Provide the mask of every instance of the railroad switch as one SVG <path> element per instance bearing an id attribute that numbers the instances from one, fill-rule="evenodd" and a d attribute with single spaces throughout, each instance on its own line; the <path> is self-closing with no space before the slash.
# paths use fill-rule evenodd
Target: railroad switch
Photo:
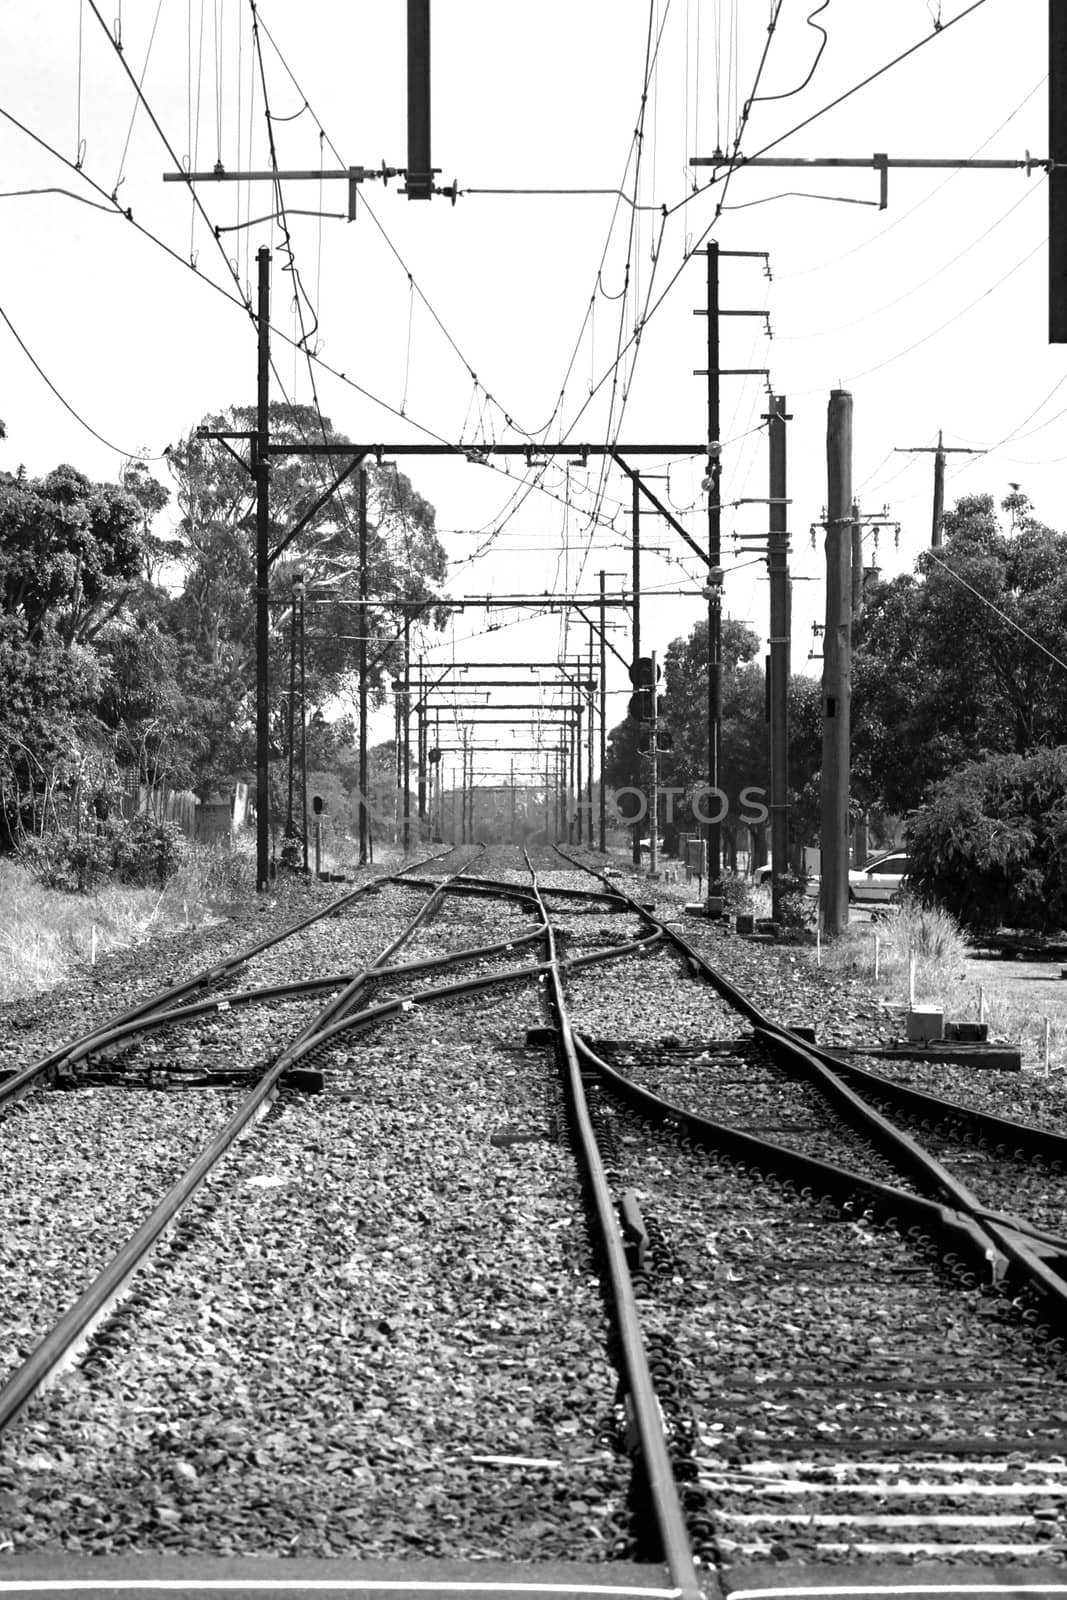
<path id="1" fill-rule="evenodd" d="M 287 1071 L 284 1079 L 286 1087 L 306 1093 L 313 1094 L 321 1093 L 324 1088 L 324 1075 L 322 1069 L 316 1067 L 302 1066 L 296 1066 Z"/>
<path id="2" fill-rule="evenodd" d="M 624 1190 L 618 1206 L 622 1234 L 629 1268 L 632 1273 L 646 1274 L 648 1269 L 647 1261 L 650 1239 L 635 1190 L 631 1187 Z"/>
<path id="3" fill-rule="evenodd" d="M 555 1048 L 557 1041 L 557 1029 L 547 1026 L 539 1026 L 527 1030 L 525 1038 L 525 1048 L 541 1048 L 550 1047 Z"/>

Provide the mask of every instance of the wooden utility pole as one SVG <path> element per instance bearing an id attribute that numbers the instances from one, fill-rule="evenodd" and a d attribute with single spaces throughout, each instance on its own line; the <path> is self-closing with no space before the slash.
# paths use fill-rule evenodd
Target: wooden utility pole
<path id="1" fill-rule="evenodd" d="M 654 651 L 651 656 L 652 666 L 650 696 L 651 715 L 650 726 L 650 788 L 649 805 L 650 827 L 649 852 L 649 877 L 658 877 L 658 810 L 659 788 L 658 753 L 658 721 L 657 658 Z"/>
<path id="2" fill-rule="evenodd" d="M 270 471 L 268 449 L 269 426 L 270 252 L 262 246 L 257 253 L 258 283 L 257 331 L 258 337 L 257 386 L 257 430 L 252 442 L 256 497 L 256 788 L 257 892 L 265 892 L 269 884 L 269 542 L 270 527 L 269 496 Z"/>
<path id="3" fill-rule="evenodd" d="M 295 699 L 296 694 L 297 624 L 296 587 L 294 578 L 290 619 L 290 649 L 289 694 L 287 714 L 288 772 L 288 787 L 285 834 L 286 843 L 282 860 L 289 865 L 294 864 L 291 857 L 294 826 Z"/>
<path id="4" fill-rule="evenodd" d="M 821 795 L 821 876 L 820 899 L 824 934 L 831 938 L 841 933 L 848 924 L 850 695 L 851 691 L 851 655 L 852 395 L 837 389 L 830 395 L 827 431 L 828 494 L 826 532 L 827 579 L 823 677 L 823 717 Z"/>
<path id="5" fill-rule="evenodd" d="M 309 869 L 308 850 L 309 829 L 308 824 L 307 740 L 306 673 L 305 611 L 305 585 L 302 578 L 298 587 L 299 627 L 300 720 L 301 760 L 302 867 L 306 878 Z"/>
<path id="6" fill-rule="evenodd" d="M 425 819 L 427 810 L 426 779 L 426 771 L 427 731 L 425 698 L 421 694 L 416 701 L 417 753 L 417 814 L 420 826 Z M 420 685 L 424 674 L 424 657 L 420 654 L 418 668 Z"/>
<path id="7" fill-rule="evenodd" d="M 359 688 L 359 865 L 366 865 L 368 860 L 368 814 L 367 797 L 368 775 L 368 732 L 367 727 L 368 705 L 368 540 L 367 471 L 360 467 L 358 485 L 359 593 L 359 640 L 358 644 Z"/>
<path id="8" fill-rule="evenodd" d="M 640 487 L 636 477 L 632 483 L 632 580 L 633 598 L 632 621 L 632 660 L 636 667 L 641 653 L 640 614 Z M 632 863 L 635 868 L 640 867 L 640 822 L 634 822 L 632 836 Z"/>
<path id="9" fill-rule="evenodd" d="M 769 674 L 771 859 L 772 865 L 772 916 L 777 920 L 780 912 L 782 875 L 789 870 L 788 688 L 791 647 L 791 611 L 788 563 L 788 530 L 786 423 L 791 419 L 786 409 L 786 396 L 774 396 L 768 417 L 770 463 L 769 472 L 769 526 L 768 565 L 770 593 L 770 670 Z"/>
<path id="10" fill-rule="evenodd" d="M 590 622 L 588 640 L 587 685 L 585 692 L 585 700 L 587 708 L 587 827 L 589 847 L 593 848 L 594 835 L 593 814 L 594 782 L 594 748 L 596 699 L 593 670 L 594 628 Z"/>
<path id="11" fill-rule="evenodd" d="M 939 429 L 937 445 L 921 447 L 896 447 L 897 453 L 934 453 L 934 474 L 931 543 L 931 548 L 940 548 L 942 544 L 942 529 L 944 510 L 945 455 L 951 453 L 984 454 L 984 450 L 961 447 L 946 447 L 943 443 L 943 432 Z"/>
<path id="12" fill-rule="evenodd" d="M 584 774 L 583 741 L 583 721 L 584 707 L 582 701 L 582 692 L 580 687 L 573 687 L 572 692 L 572 701 L 575 714 L 573 738 L 575 750 L 575 802 L 577 843 L 581 845 L 584 841 L 584 817 L 582 803 L 585 779 Z"/>
<path id="13" fill-rule="evenodd" d="M 600 744 L 599 813 L 599 849 L 602 854 L 606 853 L 606 789 L 605 780 L 607 724 L 606 658 L 605 572 L 602 568 L 599 574 L 599 644 Z"/>
<path id="14" fill-rule="evenodd" d="M 410 632 L 411 614 L 405 607 L 403 634 L 404 656 L 403 703 L 403 848 L 406 854 L 410 847 L 411 788 L 410 779 L 411 758 L 410 737 L 410 705 L 411 689 L 410 666 Z"/>

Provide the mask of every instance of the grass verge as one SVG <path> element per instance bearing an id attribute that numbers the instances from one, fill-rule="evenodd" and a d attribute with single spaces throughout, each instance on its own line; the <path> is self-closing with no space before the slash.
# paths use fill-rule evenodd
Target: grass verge
<path id="1" fill-rule="evenodd" d="M 911 993 L 913 960 L 915 1002 L 942 1005 L 947 1021 L 987 1021 L 990 1038 L 1019 1045 L 1025 1067 L 1044 1071 L 1047 1057 L 1050 1072 L 1067 1070 L 1067 983 L 1059 987 L 1058 967 L 1051 964 L 1020 966 L 1010 963 L 976 962 L 968 949 L 964 933 L 952 917 L 940 908 L 926 908 L 906 899 L 870 922 L 852 923 L 841 937 L 822 945 L 821 964 L 827 971 L 858 977 L 869 984 L 875 996 L 894 1006 L 907 1007 Z"/>
<path id="2" fill-rule="evenodd" d="M 43 888 L 21 864 L 0 859 L 0 1001 L 11 1001 L 51 988 L 93 965 L 103 953 L 131 946 L 154 934 L 209 925 L 255 892 L 254 860 L 246 852 L 222 847 L 190 846 L 179 869 L 163 890 L 109 885 L 90 895 L 67 894 Z"/>

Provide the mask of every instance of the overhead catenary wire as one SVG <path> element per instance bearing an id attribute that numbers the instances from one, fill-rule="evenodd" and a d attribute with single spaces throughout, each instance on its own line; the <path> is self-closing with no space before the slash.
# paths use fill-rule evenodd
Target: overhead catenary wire
<path id="1" fill-rule="evenodd" d="M 364 199 L 364 208 L 371 217 L 385 241 L 408 276 L 409 284 L 420 296 L 448 341 L 467 367 L 473 381 L 477 386 L 478 382 L 476 374 L 466 361 L 461 352 L 428 300 L 416 283 L 413 275 L 396 248 L 371 206 Z M 488 535 L 486 543 L 471 556 L 467 558 L 468 562 L 475 560 L 489 548 L 495 535 L 510 514 L 514 514 L 538 485 L 536 478 L 533 484 L 514 493 L 507 509 L 497 517 L 498 529 Z M 260 22 L 261 30 L 268 39 L 298 92 L 302 97 L 306 106 L 308 101 L 283 55 L 264 23 Z M 515 427 L 513 419 L 483 385 L 483 391 L 488 401 L 499 409 L 506 425 L 510 428 Z M 341 163 L 341 157 L 333 142 L 325 132 L 322 121 L 311 111 L 317 125 L 336 158 Z M 391 408 L 402 419 L 406 414 L 406 404 L 399 409 Z M 309 363 L 315 353 L 309 352 Z M 262 75 L 262 56 L 260 51 L 261 73 Z M 254 0 L 249 0 L 255 11 Z M 526 438 L 534 437 L 527 433 Z M 521 433 L 525 430 L 515 429 Z M 344 375 L 340 374 L 344 382 Z"/>
<path id="2" fill-rule="evenodd" d="M 951 19 L 901 52 L 832 100 L 759 148 L 751 155 L 737 161 L 738 168 L 776 148 L 797 133 L 839 106 L 947 31 L 985 4 L 987 0 L 972 0 L 971 4 Z M 721 181 L 727 182 L 735 168 L 730 163 L 724 180 L 718 173 L 677 204 L 671 211 L 681 209 Z"/>
<path id="3" fill-rule="evenodd" d="M 361 198 L 361 207 L 370 218 L 430 316 L 473 380 L 478 382 L 474 367 L 451 334 L 377 215 L 365 194 Z M 313 119 L 322 137 L 340 166 L 346 166 L 336 145 L 312 106 L 265 21 L 259 17 L 259 28 L 270 44 L 307 110 Z M 483 386 L 487 398 L 499 411 L 507 426 L 533 440 L 537 434 L 519 427 L 503 405 Z"/>
<path id="4" fill-rule="evenodd" d="M 128 459 L 137 458 L 138 452 L 126 450 L 115 444 L 97 431 L 65 397 L 41 366 L 15 327 L 4 309 L 0 305 L 0 317 L 32 366 L 55 397 L 68 412 L 84 429 L 101 443 L 118 454 Z M 139 458 L 154 461 L 165 459 L 162 455 L 150 456 Z"/>
<path id="5" fill-rule="evenodd" d="M 833 335 L 860 325 L 895 308 L 936 281 L 1003 225 L 1018 209 L 1040 191 L 1038 187 L 1029 187 L 998 217 L 950 258 L 921 280 L 892 299 L 846 322 L 835 324 L 832 328 L 796 333 L 777 333 L 775 337 L 781 341 L 794 342 Z"/>
<path id="6" fill-rule="evenodd" d="M 952 170 L 931 190 L 907 209 L 894 215 L 878 232 L 861 240 L 847 250 L 832 258 L 792 271 L 778 272 L 776 276 L 780 282 L 787 282 L 825 270 L 851 258 L 857 254 L 880 243 L 888 234 L 933 201 L 945 187 L 959 179 L 966 169 L 962 166 Z M 1046 75 L 1039 79 L 1002 122 L 976 147 L 970 151 L 967 160 L 974 160 L 1014 119 L 1048 80 Z"/>
<path id="7" fill-rule="evenodd" d="M 273 73 L 272 75 L 272 90 L 274 90 L 274 98 L 276 102 L 278 98 L 282 99 L 283 105 L 283 109 L 290 110 L 293 103 L 293 96 L 285 91 L 285 85 L 281 85 Z M 394 404 L 400 398 L 400 408 L 398 408 L 398 413 L 403 415 L 408 407 L 403 400 L 392 389 L 392 381 L 386 387 L 390 400 L 394 400 Z M 416 384 L 416 388 L 410 398 L 417 410 L 422 397 L 422 389 L 421 384 Z M 426 325 L 416 327 L 416 334 L 418 334 L 418 340 L 419 348 L 416 352 L 416 357 L 421 354 L 422 338 L 426 332 Z M 314 281 L 309 276 L 309 265 L 306 260 L 304 263 L 304 270 L 306 270 L 306 281 L 310 288 L 314 288 Z M 552 478 L 552 474 L 547 474 L 544 478 L 544 482 L 538 487 L 546 491 Z M 514 522 L 510 523 L 509 529 L 509 533 L 514 533 L 516 526 L 522 522 L 522 513 L 519 518 L 515 518 Z M 577 494 L 574 494 L 574 505 L 576 509 L 581 509 L 583 503 Z M 232 66 L 232 51 L 230 51 L 230 41 L 227 37 L 227 58 L 230 62 L 230 66 Z M 641 396 L 640 390 L 636 389 L 633 392 L 633 402 L 636 405 Z M 326 410 L 328 410 L 328 403 L 326 403 L 326 398 L 331 391 L 327 389 L 323 389 L 323 402 L 326 406 Z M 346 361 L 342 357 L 341 360 L 334 360 L 333 366 L 342 366 L 346 365 Z M 414 375 L 418 380 L 419 372 L 419 363 L 417 359 L 414 365 Z M 434 284 L 431 279 L 427 283 L 430 293 L 434 293 Z M 292 375 L 291 366 L 286 366 L 286 375 L 289 379 Z M 435 408 L 430 408 L 430 417 L 434 422 L 439 420 L 431 413 L 434 413 Z M 603 333 L 603 307 L 601 307 L 601 324 L 600 333 Z M 152 78 L 147 79 L 147 88 L 152 91 Z M 441 431 L 445 434 L 451 434 L 451 428 L 447 426 Z M 614 248 L 619 241 L 616 234 L 616 239 L 613 243 L 613 257 L 616 252 Z M 205 69 L 210 75 L 210 64 L 205 61 Z M 735 198 L 737 194 L 736 186 L 730 196 Z M 146 133 L 146 128 L 141 128 L 141 137 Z M 413 262 L 418 268 L 418 258 L 413 258 Z M 661 282 L 656 282 L 656 291 L 661 286 Z M 765 13 L 758 21 L 762 22 L 765 21 Z M 215 211 L 219 209 L 213 206 L 210 206 L 210 210 Z M 741 415 L 744 419 L 744 406 L 742 406 Z M 568 396 L 568 401 L 573 397 L 573 391 Z M 638 373 L 644 370 L 638 364 Z M 417 322 L 422 323 L 422 318 L 420 314 Z M 287 333 L 294 333 L 290 326 Z M 267 56 L 267 61 L 270 67 L 270 56 Z M 298 234 L 298 246 L 302 236 Z M 515 466 L 515 462 L 509 462 L 509 466 Z M 230 128 L 229 133 L 232 139 L 232 128 Z M 320 384 L 322 384 L 322 374 L 320 374 Z M 681 498 L 685 498 L 685 490 L 681 496 Z M 808 55 L 808 51 L 805 51 L 805 60 Z M 390 216 L 384 210 L 384 216 Z M 234 250 L 234 246 L 230 245 L 230 250 Z M 365 437 L 365 434 L 361 434 L 357 437 Z M 518 471 L 522 472 L 522 467 L 518 467 Z M 278 136 L 283 137 L 278 129 Z M 646 277 L 645 271 L 642 273 L 643 277 Z M 653 354 L 653 352 L 646 352 L 646 354 Z M 291 103 L 285 106 L 286 101 Z M 358 377 L 363 375 L 357 372 Z M 149 22 L 150 13 L 148 18 L 145 19 Z M 212 266 L 209 270 L 214 270 Z M 214 274 L 217 278 L 219 274 Z M 374 426 L 373 421 L 370 426 Z M 581 377 L 584 378 L 584 372 Z M 310 130 L 306 130 L 310 134 Z M 109 172 L 110 170 L 110 162 L 109 164 Z M 293 198 L 292 194 L 289 198 Z M 661 276 L 662 274 L 662 266 L 661 268 Z M 402 235 L 397 236 L 402 238 Z M 614 349 L 611 353 L 614 354 Z M 336 336 L 336 334 L 330 337 Z"/>
<path id="8" fill-rule="evenodd" d="M 995 293 L 1031 260 L 1038 252 L 1046 248 L 1047 240 L 1041 239 L 1023 256 L 973 299 L 924 335 L 898 350 L 881 361 L 860 371 L 846 374 L 844 381 L 853 382 L 877 372 L 910 354 L 939 335 L 970 312 L 984 300 Z M 798 392 L 800 396 L 821 392 L 830 385 L 824 383 Z"/>
<path id="9" fill-rule="evenodd" d="M 115 194 L 122 183 L 126 159 L 137 115 L 138 109 L 145 104 L 143 93 L 143 84 L 148 67 L 162 10 L 162 0 L 158 0 L 156 11 L 150 34 L 140 79 L 133 81 L 137 92 L 127 132 L 113 189 Z M 121 35 L 117 44 L 113 35 L 109 34 L 120 55 L 122 54 Z M 89 1 L 99 19 L 99 14 L 93 0 Z"/>
<path id="10" fill-rule="evenodd" d="M 102 206 L 101 209 L 111 209 L 116 214 L 122 216 L 144 236 L 189 270 L 195 270 L 195 261 L 185 258 L 151 231 L 135 220 L 131 209 L 120 207 L 114 194 L 108 196 L 106 191 L 85 173 L 76 168 L 56 151 L 45 141 L 9 113 L 3 113 L 9 120 L 50 154 L 79 173 L 79 177 L 110 202 L 109 206 Z M 251 306 L 248 292 L 241 293 L 236 264 L 226 260 L 226 266 L 238 292 L 234 294 L 211 278 L 197 271 L 199 281 L 206 282 L 226 299 L 241 307 L 246 313 L 251 314 Z M 375 404 L 398 417 L 402 414 L 398 410 L 330 364 L 315 356 L 317 363 L 338 378 L 343 383 Z M 403 418 L 436 442 L 447 444 L 453 443 L 444 436 L 409 416 Z M 542 468 L 531 483 L 520 482 L 518 491 L 522 501 L 535 490 L 541 488 Z M 516 474 L 495 464 L 483 463 L 505 477 L 514 478 Z M 271 330 L 281 339 L 296 346 L 298 342 L 290 338 L 284 329 L 276 328 Z M 193 195 L 194 211 L 198 211 L 211 228 L 211 220 Z M 148 114 L 162 136 L 158 122 L 146 104 Z M 249 98 L 249 116 L 251 117 L 254 98 L 254 82 L 253 93 Z M 175 161 L 174 153 L 168 145 L 168 152 Z M 279 387 L 284 394 L 284 388 L 279 382 Z M 143 88 L 138 91 L 143 95 Z"/>

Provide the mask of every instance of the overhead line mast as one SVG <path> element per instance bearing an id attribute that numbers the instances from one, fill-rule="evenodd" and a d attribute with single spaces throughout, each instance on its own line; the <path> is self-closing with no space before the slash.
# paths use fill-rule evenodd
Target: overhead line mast
<path id="1" fill-rule="evenodd" d="M 1049 329 L 1049 343 L 1067 343 L 1067 14 L 1061 0 L 1049 0 L 1048 88 L 1049 104 Z"/>

